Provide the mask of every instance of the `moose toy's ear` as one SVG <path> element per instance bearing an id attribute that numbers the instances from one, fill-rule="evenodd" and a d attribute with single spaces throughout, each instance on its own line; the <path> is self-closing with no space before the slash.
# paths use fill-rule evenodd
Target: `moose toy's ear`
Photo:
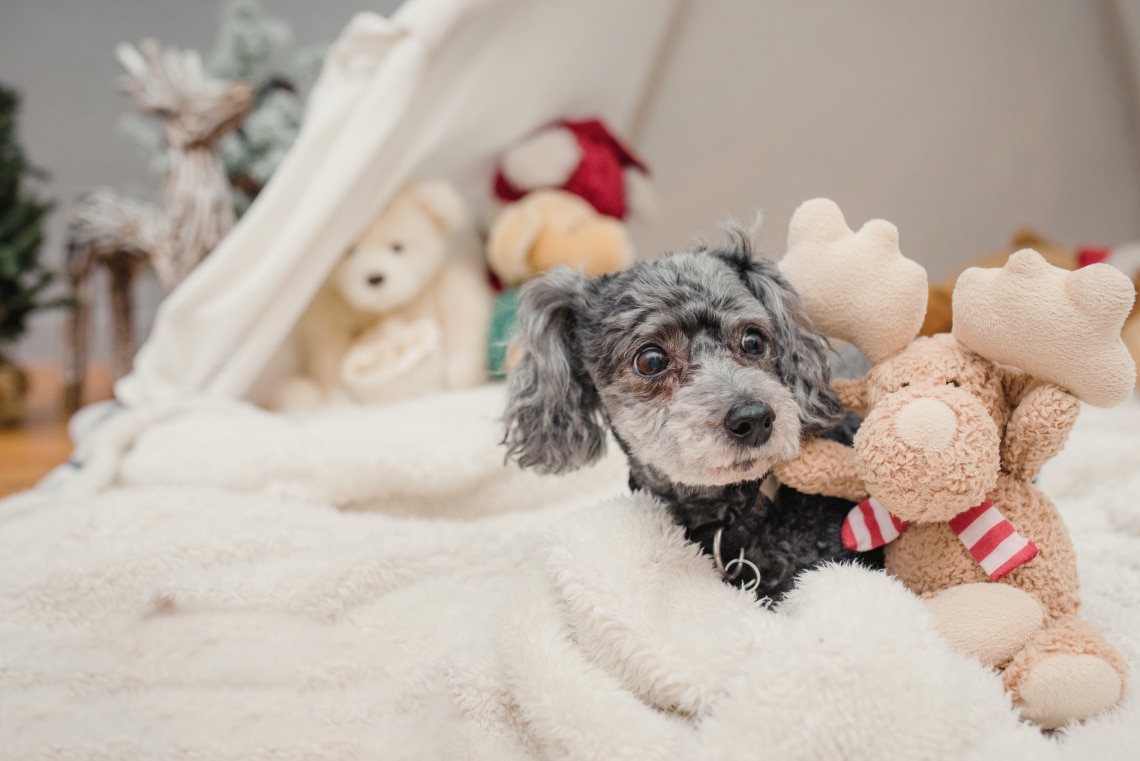
<path id="1" fill-rule="evenodd" d="M 450 183 L 444 180 L 418 181 L 412 186 L 412 196 L 426 212 L 445 235 L 451 235 L 468 221 L 468 210 L 465 201 Z"/>
<path id="2" fill-rule="evenodd" d="M 599 419 L 600 403 L 595 387 L 581 365 L 574 329 L 584 302 L 585 275 L 565 267 L 559 267 L 528 283 L 520 291 L 516 345 L 520 351 L 519 361 L 508 376 L 507 404 L 504 416 L 508 456 L 516 459 L 520 466 L 544 473 L 564 473 L 598 461 L 605 449 L 604 430 Z"/>

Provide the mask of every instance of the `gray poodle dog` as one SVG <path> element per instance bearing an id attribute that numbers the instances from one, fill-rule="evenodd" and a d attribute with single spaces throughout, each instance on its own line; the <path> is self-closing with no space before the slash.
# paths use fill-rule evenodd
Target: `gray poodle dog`
<path id="1" fill-rule="evenodd" d="M 777 601 L 791 588 L 797 572 L 827 560 L 846 560 L 881 566 L 881 557 L 858 556 L 842 547 L 840 528 L 851 502 L 801 494 L 786 487 L 761 489 L 774 465 L 797 455 L 802 437 L 822 435 L 849 443 L 859 421 L 848 417 L 830 386 L 829 346 L 806 317 L 800 299 L 772 262 L 754 256 L 746 235 L 735 231 L 728 247 L 674 254 L 595 279 L 563 267 L 525 285 L 519 305 L 518 363 L 509 375 L 505 445 L 521 466 L 545 473 L 562 473 L 591 464 L 604 454 L 607 426 L 630 460 L 630 488 L 650 492 L 668 507 L 689 538 L 711 555 L 726 581 Z"/>

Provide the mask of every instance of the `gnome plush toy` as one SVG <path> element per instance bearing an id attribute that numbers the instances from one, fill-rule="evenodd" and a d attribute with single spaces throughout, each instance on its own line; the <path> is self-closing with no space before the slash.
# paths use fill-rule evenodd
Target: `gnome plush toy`
<path id="1" fill-rule="evenodd" d="M 487 248 L 488 264 L 503 291 L 496 302 L 489 343 L 489 366 L 494 374 L 503 374 L 510 363 L 506 346 L 514 333 L 518 286 L 558 265 L 572 266 L 594 276 L 621 270 L 634 262 L 634 250 L 626 221 L 634 218 L 649 219 L 654 215 L 654 199 L 645 164 L 598 119 L 562 120 L 546 127 L 506 152 L 501 161 L 493 185 L 494 196 L 505 205 L 491 227 Z"/>
<path id="2" fill-rule="evenodd" d="M 494 194 L 503 203 L 514 203 L 535 190 L 561 190 L 586 200 L 599 214 L 621 220 L 633 215 L 652 216 L 653 199 L 647 166 L 598 119 L 572 120 L 564 119 L 544 128 L 507 152 L 502 160 L 494 181 Z"/>

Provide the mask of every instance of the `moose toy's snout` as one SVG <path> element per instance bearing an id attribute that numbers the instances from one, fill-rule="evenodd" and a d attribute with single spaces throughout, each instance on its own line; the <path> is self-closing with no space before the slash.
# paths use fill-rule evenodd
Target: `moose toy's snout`
<path id="1" fill-rule="evenodd" d="M 918 398 L 909 402 L 894 415 L 893 424 L 895 431 L 902 440 L 911 447 L 925 451 L 941 451 L 952 443 L 958 431 L 956 415 L 949 406 L 939 400 L 928 398 Z"/>

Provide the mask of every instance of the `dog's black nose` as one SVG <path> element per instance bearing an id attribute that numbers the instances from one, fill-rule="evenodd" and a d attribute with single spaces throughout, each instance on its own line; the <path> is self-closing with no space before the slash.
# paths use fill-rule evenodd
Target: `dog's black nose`
<path id="1" fill-rule="evenodd" d="M 374 273 L 367 278 L 367 282 L 372 286 L 378 286 L 385 280 L 384 275 L 378 273 Z"/>
<path id="2" fill-rule="evenodd" d="M 770 439 L 775 418 L 775 413 L 768 404 L 761 402 L 751 402 L 735 407 L 729 411 L 724 420 L 724 426 L 730 435 L 739 440 L 742 444 L 753 447 L 761 446 Z"/>

